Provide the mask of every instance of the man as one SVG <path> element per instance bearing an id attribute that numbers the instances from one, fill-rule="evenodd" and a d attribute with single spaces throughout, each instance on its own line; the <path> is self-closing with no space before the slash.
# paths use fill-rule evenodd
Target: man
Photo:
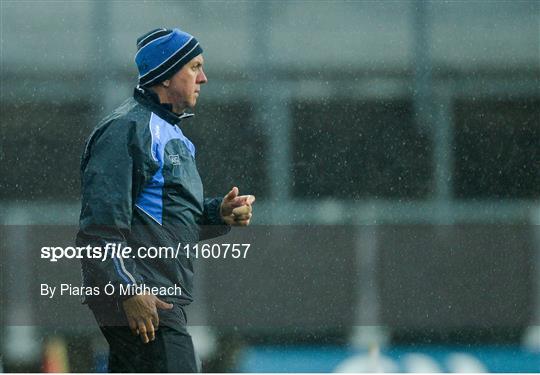
<path id="1" fill-rule="evenodd" d="M 248 195 L 240 196 L 236 186 L 223 198 L 203 199 L 203 188 L 195 163 L 195 147 L 180 129 L 184 121 L 194 115 L 184 113 L 185 108 L 195 108 L 202 86 L 208 81 L 203 69 L 204 61 L 200 44 L 194 37 L 178 29 L 161 28 L 149 32 L 138 39 L 135 60 L 139 73 L 139 82 L 133 96 L 100 123 L 88 139 L 81 162 L 82 188 L 82 205 L 77 244 L 105 249 L 168 247 L 181 250 L 177 257 L 152 259 L 137 257 L 135 250 L 127 258 L 111 252 L 106 259 L 86 259 L 82 261 L 83 281 L 86 286 L 99 287 L 99 295 L 86 296 L 85 301 L 92 310 L 110 347 L 109 372 L 194 372 L 199 371 L 190 335 L 186 331 L 186 318 L 182 307 L 192 302 L 193 259 L 186 256 L 185 247 L 204 239 L 224 234 L 234 225 L 247 226 L 250 222 L 254 197 Z M 135 292 L 141 285 L 172 291 L 165 295 Z"/>

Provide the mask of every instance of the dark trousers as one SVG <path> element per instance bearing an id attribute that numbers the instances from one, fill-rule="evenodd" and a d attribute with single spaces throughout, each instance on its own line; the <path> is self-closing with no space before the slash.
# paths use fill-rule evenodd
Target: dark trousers
<path id="1" fill-rule="evenodd" d="M 192 339 L 186 329 L 186 321 L 183 309 L 177 305 L 172 310 L 165 313 L 160 312 L 160 324 L 154 341 L 144 344 L 139 336 L 134 336 L 129 328 L 123 311 L 112 305 L 101 304 L 90 306 L 103 333 L 109 345 L 109 373 L 137 373 L 142 372 L 146 373 L 169 372 L 175 373 L 196 372 L 201 372 L 200 364 L 195 352 Z"/>

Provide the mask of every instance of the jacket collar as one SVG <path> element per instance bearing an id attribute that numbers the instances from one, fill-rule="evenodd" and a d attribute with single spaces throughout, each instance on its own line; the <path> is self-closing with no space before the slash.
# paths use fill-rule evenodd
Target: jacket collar
<path id="1" fill-rule="evenodd" d="M 187 113 L 177 114 L 172 111 L 172 105 L 167 103 L 160 103 L 158 95 L 150 89 L 139 86 L 134 88 L 134 93 L 133 95 L 135 100 L 156 114 L 161 118 L 167 122 L 174 125 L 178 125 L 182 119 L 183 119 L 195 116 L 191 113 Z"/>

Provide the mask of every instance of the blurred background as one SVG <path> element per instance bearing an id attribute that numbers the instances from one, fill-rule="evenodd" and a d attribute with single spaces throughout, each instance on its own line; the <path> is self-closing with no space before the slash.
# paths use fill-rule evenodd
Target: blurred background
<path id="1" fill-rule="evenodd" d="M 75 298 L 63 304 L 50 304 L 38 294 L 40 281 L 51 276 L 79 283 L 78 262 L 60 265 L 51 273 L 37 263 L 39 233 L 60 231 L 69 244 L 75 234 L 79 211 L 79 163 L 84 141 L 100 119 L 130 96 L 138 78 L 133 58 L 137 37 L 156 27 L 178 27 L 195 35 L 203 46 L 208 84 L 203 87 L 194 118 L 181 128 L 197 147 L 197 161 L 207 195 L 224 195 L 233 185 L 258 197 L 252 231 L 231 233 L 230 238 L 254 238 L 250 262 L 199 262 L 197 272 L 198 299 L 188 310 L 191 331 L 206 371 L 287 372 L 377 371 L 412 372 L 540 372 L 540 1 L 75 1 L 0 1 L 1 102 L 0 107 L 0 237 L 1 367 L 6 371 L 104 371 L 107 347 L 95 324 L 63 324 L 61 328 L 39 323 L 45 315 L 67 320 L 89 313 Z"/>

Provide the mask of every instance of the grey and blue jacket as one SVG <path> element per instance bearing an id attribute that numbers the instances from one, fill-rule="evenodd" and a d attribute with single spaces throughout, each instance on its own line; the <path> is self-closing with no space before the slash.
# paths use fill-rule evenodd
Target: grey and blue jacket
<path id="1" fill-rule="evenodd" d="M 195 147 L 182 132 L 180 124 L 192 114 L 178 115 L 172 112 L 170 105 L 160 104 L 157 95 L 148 89 L 137 87 L 133 96 L 100 123 L 87 140 L 81 163 L 81 181 L 82 203 L 76 246 L 90 246 L 105 249 L 108 242 L 132 248 L 134 253 L 140 247 L 169 247 L 183 249 L 185 244 L 194 244 L 201 240 L 225 234 L 230 228 L 223 223 L 219 212 L 222 198 L 204 199 L 203 186 L 195 163 Z M 102 288 L 109 283 L 114 284 L 116 293 L 112 298 L 124 299 L 130 297 L 118 295 L 120 283 L 124 286 L 144 284 L 149 287 L 170 287 L 175 285 L 182 287 L 182 295 L 159 297 L 165 300 L 187 304 L 193 300 L 192 290 L 193 270 L 192 258 L 186 256 L 185 251 L 181 251 L 176 258 L 164 257 L 152 259 L 135 257 L 117 257 L 107 260 L 84 258 L 82 262 L 83 285 Z M 85 302 L 92 302 L 93 297 L 87 297 Z"/>

